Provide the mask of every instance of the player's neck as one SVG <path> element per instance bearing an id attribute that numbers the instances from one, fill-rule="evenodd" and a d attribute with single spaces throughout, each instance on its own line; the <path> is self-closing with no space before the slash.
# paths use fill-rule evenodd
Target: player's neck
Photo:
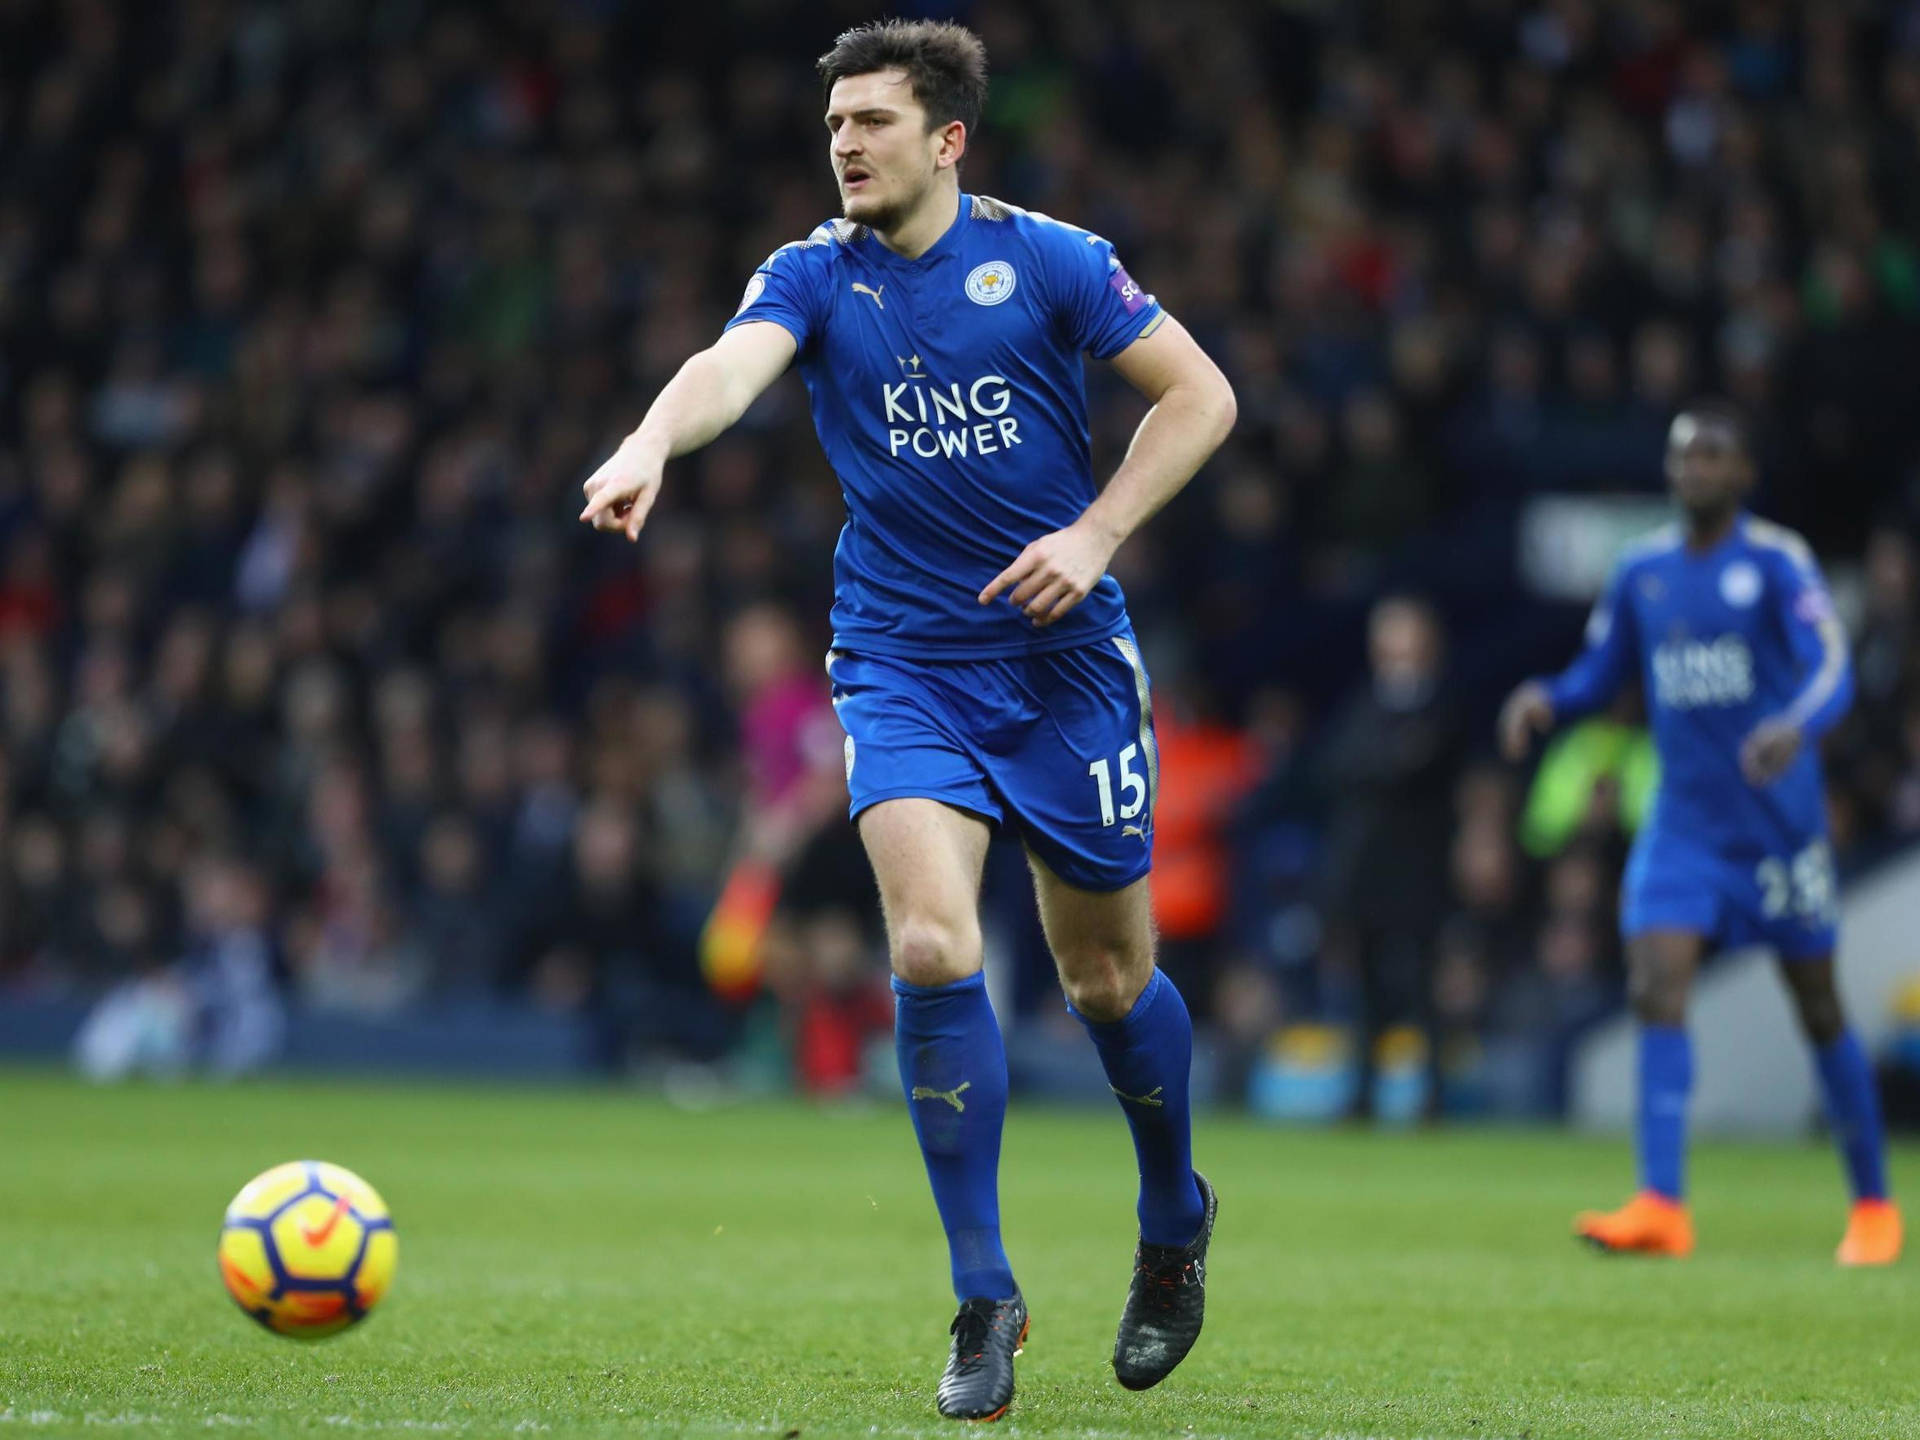
<path id="1" fill-rule="evenodd" d="M 956 181 L 935 185 L 928 198 L 897 226 L 887 231 L 874 230 L 875 236 L 888 250 L 908 260 L 918 259 L 934 246 L 959 219 L 959 187 Z"/>
<path id="2" fill-rule="evenodd" d="M 1705 515 L 1688 513 L 1685 524 L 1687 548 L 1696 552 L 1710 551 L 1720 544 L 1731 534 L 1739 519 L 1739 507 L 1735 507 Z"/>

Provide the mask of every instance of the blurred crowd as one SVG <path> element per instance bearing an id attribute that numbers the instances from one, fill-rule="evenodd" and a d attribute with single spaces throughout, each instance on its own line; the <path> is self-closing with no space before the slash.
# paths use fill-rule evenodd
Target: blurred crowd
<path id="1" fill-rule="evenodd" d="M 841 808 L 839 741 L 819 677 L 840 501 L 790 377 L 721 442 L 679 464 L 637 548 L 577 526 L 579 486 L 683 358 L 716 335 L 757 262 L 833 213 L 813 58 L 866 7 L 739 0 L 701 6 L 399 0 L 0 0 L 0 994 L 96 993 L 141 976 L 235 1069 L 273 1050 L 275 996 L 316 1011 L 385 1016 L 458 996 L 592 1017 L 608 1062 L 766 1048 L 817 1089 L 850 1084 L 885 1017 L 870 886 Z M 1920 333 L 1920 4 L 1567 0 L 1276 4 L 980 0 L 899 8 L 962 18 L 987 40 L 995 87 L 963 184 L 1098 229 L 1230 372 L 1242 419 L 1226 450 L 1115 562 L 1158 683 L 1164 762 L 1158 862 L 1168 964 L 1250 1065 L 1275 1029 L 1308 1017 L 1424 1032 L 1430 1059 L 1502 1032 L 1565 1038 L 1618 1001 L 1613 880 L 1653 772 L 1631 712 L 1582 728 L 1527 776 L 1487 760 L 1491 708 L 1511 681 L 1569 656 L 1581 616 L 1523 591 L 1514 560 L 1518 517 L 1542 493 L 1657 494 L 1665 423 L 1687 395 L 1723 391 L 1755 419 L 1765 513 L 1799 529 L 1847 577 L 1862 680 L 1858 711 L 1834 742 L 1836 833 L 1856 861 L 1920 830 L 1915 554 L 1920 420 L 1907 367 Z M 766 901 L 761 1004 L 715 992 L 709 918 L 730 876 Z M 1019 884 L 993 892 L 1020 1008 L 1057 1011 Z M 1117 461 L 1140 405 L 1103 372 L 1090 377 L 1097 463 Z"/>

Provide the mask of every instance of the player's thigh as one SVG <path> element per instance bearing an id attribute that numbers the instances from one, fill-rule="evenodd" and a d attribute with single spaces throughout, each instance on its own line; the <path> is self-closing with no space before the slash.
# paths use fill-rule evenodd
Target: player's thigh
<path id="1" fill-rule="evenodd" d="M 1112 891 L 1087 890 L 1060 878 L 1030 846 L 1028 854 L 1042 926 L 1068 998 L 1078 1012 L 1097 1023 L 1125 1018 L 1151 978 L 1154 962 L 1154 941 L 1149 880 L 1143 877 Z"/>
<path id="2" fill-rule="evenodd" d="M 980 944 L 977 902 L 990 821 L 1000 818 L 999 803 L 965 738 L 966 719 L 953 713 L 948 692 L 940 677 L 911 662 L 834 652 L 828 660 L 835 711 L 847 736 L 846 757 L 850 807 L 879 886 L 895 970 L 910 983 L 939 984 L 966 977 L 980 967 Z"/>
<path id="3" fill-rule="evenodd" d="M 1687 933 L 1717 939 L 1722 932 L 1729 909 L 1739 898 L 1728 894 L 1727 865 L 1713 850 L 1682 837 L 1654 830 L 1643 834 L 1631 855 L 1621 886 L 1621 927 L 1630 947 L 1637 936 L 1662 932 Z"/>
<path id="4" fill-rule="evenodd" d="M 1779 957 L 1779 970 L 1793 1001 L 1803 1030 L 1811 1042 L 1823 1047 L 1840 1038 L 1846 1026 L 1836 982 L 1832 954 L 1794 955 L 1782 953 Z"/>
<path id="5" fill-rule="evenodd" d="M 940 985 L 963 979 L 979 970 L 983 959 L 977 902 L 991 828 L 979 817 L 925 797 L 902 797 L 877 802 L 861 812 L 856 823 L 878 884 L 894 971 L 909 984 Z"/>
<path id="6" fill-rule="evenodd" d="M 1627 937 L 1629 1000 L 1638 1018 L 1649 1023 L 1676 1025 L 1684 1023 L 1691 987 L 1707 949 L 1707 937 L 1696 931 L 1681 929 L 1649 929 Z"/>

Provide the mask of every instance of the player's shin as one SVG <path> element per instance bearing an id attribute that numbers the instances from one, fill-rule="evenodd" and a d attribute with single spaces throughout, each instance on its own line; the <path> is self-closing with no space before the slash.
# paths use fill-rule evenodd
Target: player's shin
<path id="1" fill-rule="evenodd" d="M 1641 1187 L 1676 1201 L 1683 1199 L 1687 1109 L 1694 1072 L 1690 1039 L 1684 1026 L 1642 1023 L 1639 1036 L 1639 1095 L 1636 1134 Z"/>
<path id="2" fill-rule="evenodd" d="M 1877 1200 L 1886 1198 L 1885 1139 L 1871 1066 L 1855 1032 L 1846 1029 L 1834 1042 L 1815 1050 L 1817 1067 L 1836 1141 L 1846 1167 L 1855 1200 Z"/>
<path id="3" fill-rule="evenodd" d="M 955 1298 L 1007 1299 L 1016 1289 L 1001 1239 L 996 1175 L 1009 1088 L 1004 1043 L 980 973 L 952 984 L 932 987 L 911 985 L 896 978 L 896 1049 L 901 1077 L 937 1207 L 949 1242 Z"/>
<path id="4" fill-rule="evenodd" d="M 1173 982 L 1157 969 L 1129 1013 L 1120 1020 L 1101 1024 L 1080 1016 L 1098 1050 L 1109 1081 L 1131 1126 L 1140 1175 L 1139 1218 L 1141 1238 L 1152 1245 L 1182 1246 L 1195 1238 L 1204 1217 L 1204 1203 L 1192 1170 L 1189 1089 L 1193 1028 L 1184 1002 Z"/>

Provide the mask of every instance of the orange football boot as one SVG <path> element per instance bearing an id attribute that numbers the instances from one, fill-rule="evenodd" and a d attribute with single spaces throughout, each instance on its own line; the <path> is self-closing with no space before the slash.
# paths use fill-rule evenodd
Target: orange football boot
<path id="1" fill-rule="evenodd" d="M 1853 1205 L 1845 1235 L 1836 1252 L 1837 1262 L 1844 1266 L 1883 1266 L 1898 1261 L 1903 1245 L 1903 1222 L 1898 1206 L 1886 1199 L 1862 1199 Z"/>
<path id="2" fill-rule="evenodd" d="M 1575 1234 L 1595 1247 L 1610 1253 L 1640 1253 L 1683 1258 L 1693 1252 L 1695 1236 L 1688 1206 L 1651 1190 L 1642 1190 L 1619 1210 L 1610 1212 L 1586 1211 L 1575 1218 Z"/>

